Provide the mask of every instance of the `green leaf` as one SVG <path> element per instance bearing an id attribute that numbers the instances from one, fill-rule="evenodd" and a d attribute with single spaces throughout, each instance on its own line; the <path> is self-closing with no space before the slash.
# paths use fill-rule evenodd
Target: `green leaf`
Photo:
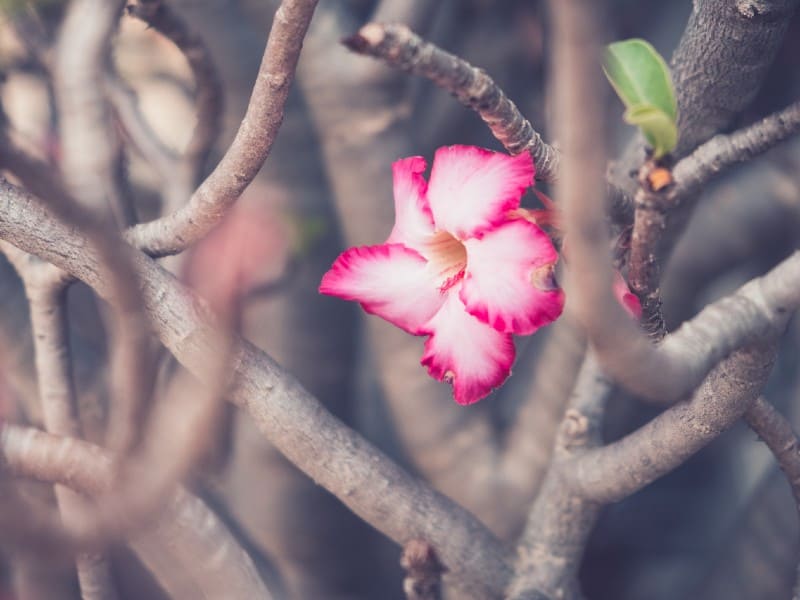
<path id="1" fill-rule="evenodd" d="M 610 44 L 606 49 L 604 72 L 627 109 L 625 116 L 626 121 L 640 127 L 647 140 L 654 147 L 656 159 L 671 151 L 677 143 L 677 104 L 668 66 L 664 60 L 648 42 L 640 39 L 632 39 Z"/>
<path id="2" fill-rule="evenodd" d="M 627 109 L 624 115 L 624 120 L 628 123 L 639 127 L 644 135 L 647 141 L 654 148 L 654 157 L 659 158 L 673 150 L 677 144 L 678 133 L 675 121 L 661 109 L 651 105 L 640 105 Z"/>

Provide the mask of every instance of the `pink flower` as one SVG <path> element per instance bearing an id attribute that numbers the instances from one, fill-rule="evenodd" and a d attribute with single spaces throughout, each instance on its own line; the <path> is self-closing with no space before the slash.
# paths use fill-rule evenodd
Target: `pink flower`
<path id="1" fill-rule="evenodd" d="M 527 152 L 514 157 L 471 146 L 448 146 L 436 151 L 429 184 L 422 175 L 427 165 L 422 157 L 403 158 L 393 164 L 396 223 L 387 241 L 382 245 L 351 248 L 340 255 L 321 281 L 320 292 L 359 302 L 368 313 L 376 314 L 413 335 L 429 335 L 421 361 L 433 378 L 453 384 L 455 402 L 466 405 L 479 401 L 508 377 L 515 355 L 512 334 L 527 335 L 555 320 L 563 311 L 564 295 L 553 279 L 553 268 L 558 256 L 549 237 L 536 224 L 517 216 L 521 195 L 533 183 L 534 167 Z"/>

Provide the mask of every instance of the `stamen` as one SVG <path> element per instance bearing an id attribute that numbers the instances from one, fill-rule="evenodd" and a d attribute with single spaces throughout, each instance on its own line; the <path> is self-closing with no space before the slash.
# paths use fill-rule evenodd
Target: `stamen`
<path id="1" fill-rule="evenodd" d="M 467 262 L 467 254 L 465 246 L 457 239 L 446 231 L 440 231 L 433 235 L 426 245 L 427 257 L 432 267 L 440 277 L 440 290 L 445 291 L 463 278 Z"/>

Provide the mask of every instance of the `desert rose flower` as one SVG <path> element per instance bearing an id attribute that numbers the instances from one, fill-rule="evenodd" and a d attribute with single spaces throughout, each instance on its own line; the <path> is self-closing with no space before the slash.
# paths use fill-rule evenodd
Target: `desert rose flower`
<path id="1" fill-rule="evenodd" d="M 402 159 L 393 164 L 396 223 L 385 244 L 352 248 L 341 254 L 321 281 L 320 292 L 360 303 L 366 311 L 379 316 L 413 335 L 428 335 L 421 363 L 435 379 L 452 384 L 455 402 L 466 405 L 479 401 L 508 377 L 516 353 L 511 335 L 528 335 L 557 319 L 563 310 L 564 294 L 554 281 L 553 271 L 558 255 L 548 235 L 537 224 L 518 216 L 521 195 L 533 182 L 534 166 L 527 152 L 514 157 L 471 146 L 448 146 L 436 151 L 428 183 L 423 176 L 427 163 L 421 156 Z"/>

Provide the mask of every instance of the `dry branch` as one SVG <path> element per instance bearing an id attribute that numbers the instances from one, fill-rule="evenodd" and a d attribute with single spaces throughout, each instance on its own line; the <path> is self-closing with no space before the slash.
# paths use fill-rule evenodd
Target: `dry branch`
<path id="1" fill-rule="evenodd" d="M 554 181 L 558 175 L 559 155 L 558 151 L 546 143 L 514 104 L 489 76 L 486 72 L 420 38 L 405 25 L 369 23 L 343 42 L 352 50 L 378 58 L 403 71 L 427 78 L 452 94 L 464 105 L 476 111 L 488 126 L 493 134 L 511 154 L 530 152 L 536 166 L 536 178 L 545 181 Z"/>
<path id="2" fill-rule="evenodd" d="M 180 17 L 163 0 L 139 0 L 126 6 L 127 13 L 140 19 L 172 41 L 185 56 L 194 77 L 196 89 L 195 93 L 196 101 L 197 122 L 191 138 L 184 153 L 184 158 L 190 171 L 189 180 L 193 182 L 199 180 L 210 151 L 220 132 L 223 109 L 223 96 L 221 82 L 213 60 L 202 38 L 189 29 Z"/>
<path id="3" fill-rule="evenodd" d="M 276 11 L 261 65 L 246 114 L 234 140 L 220 162 L 194 193 L 188 203 L 173 213 L 151 222 L 138 225 L 128 231 L 127 238 L 133 245 L 154 256 L 163 256 L 178 253 L 202 238 L 221 221 L 230 207 L 253 180 L 266 159 L 278 132 L 304 37 L 318 0 L 284 0 Z"/>

